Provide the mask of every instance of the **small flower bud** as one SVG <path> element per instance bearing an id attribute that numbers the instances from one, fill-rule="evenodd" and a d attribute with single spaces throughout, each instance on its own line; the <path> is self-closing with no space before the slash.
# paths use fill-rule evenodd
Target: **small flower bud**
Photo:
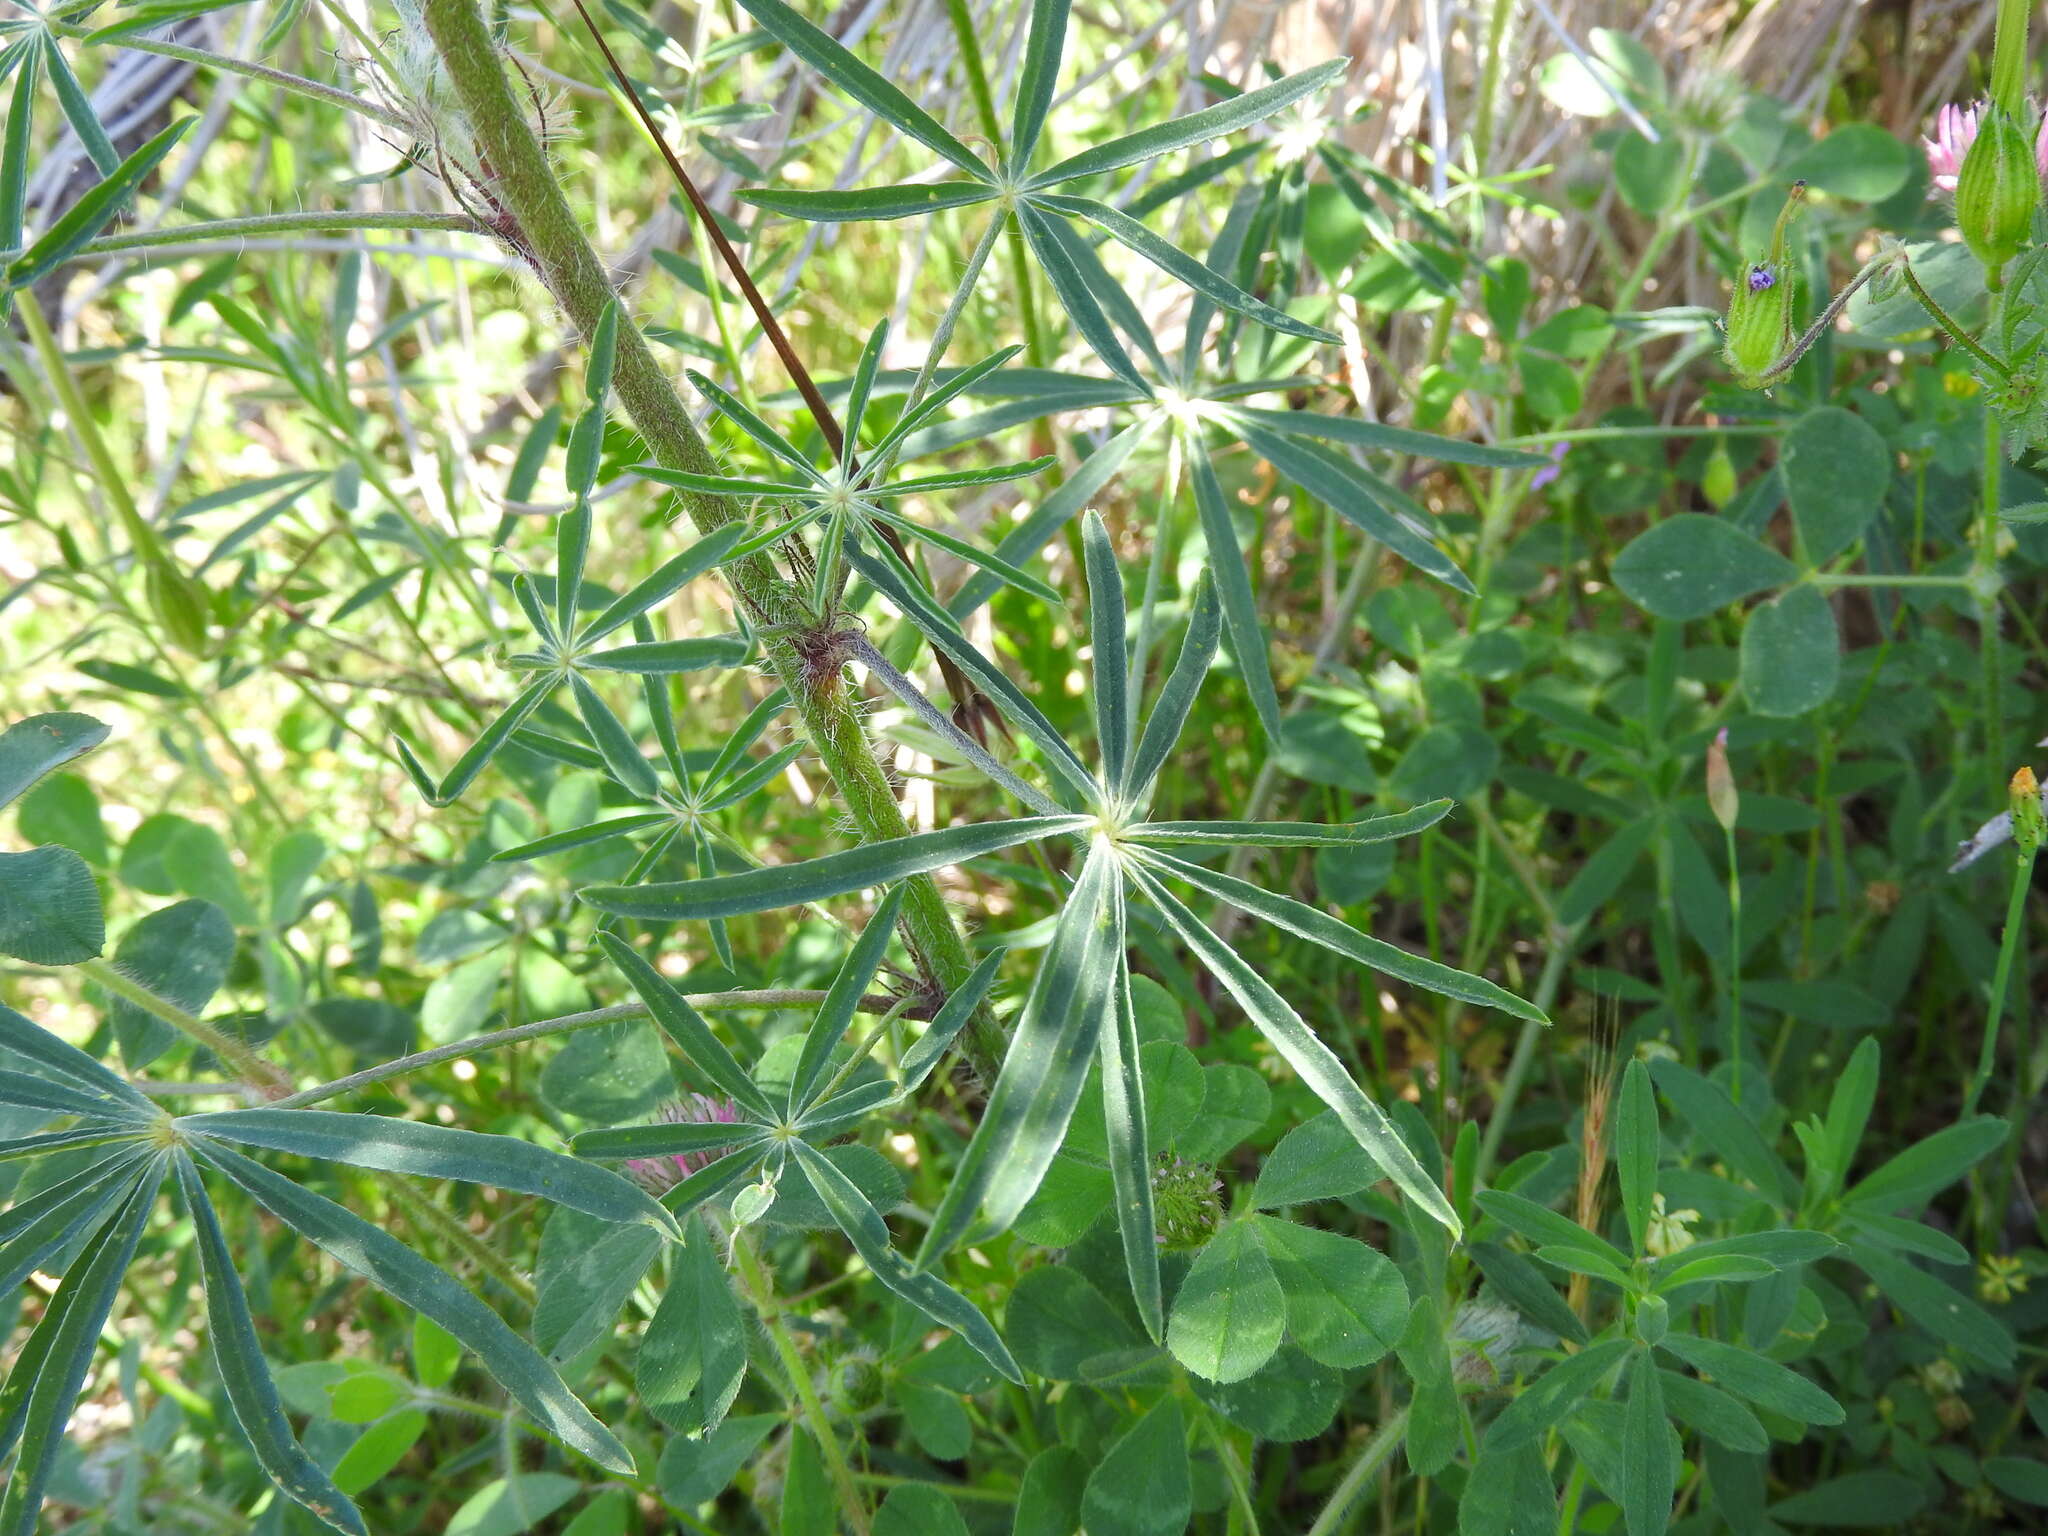
<path id="1" fill-rule="evenodd" d="M 1739 812 L 1739 797 L 1727 756 L 1727 729 L 1723 726 L 1708 747 L 1706 767 L 1706 783 L 1709 805 L 1716 820 L 1727 833 L 1734 830 Z"/>
<path id="2" fill-rule="evenodd" d="M 1643 1296 L 1637 1305 L 1635 1320 L 1635 1336 L 1645 1346 L 1655 1346 L 1666 1336 L 1669 1326 L 1669 1304 L 1662 1296 Z"/>
<path id="3" fill-rule="evenodd" d="M 1222 1186 L 1211 1166 L 1167 1153 L 1161 1153 L 1153 1170 L 1152 1181 L 1156 1241 L 1165 1250 L 1183 1250 L 1202 1246 L 1220 1225 L 1223 1217 Z"/>
<path id="4" fill-rule="evenodd" d="M 2030 861 L 2048 839 L 2048 808 L 2044 808 L 2040 787 L 2031 767 L 2022 766 L 2010 780 L 2010 803 L 2015 843 L 2021 859 Z"/>
<path id="5" fill-rule="evenodd" d="M 1956 185 L 1956 220 L 1965 243 L 1984 265 L 1995 287 L 2001 270 L 2029 241 L 2034 211 L 2041 199 L 2041 175 L 2028 134 L 2009 114 L 1993 104 L 1963 158 Z"/>
<path id="6" fill-rule="evenodd" d="M 1779 380 L 1797 359 L 1793 354 L 1796 278 L 1785 235 L 1790 222 L 1803 203 L 1805 183 L 1795 183 L 1774 228 L 1767 254 L 1747 264 L 1738 279 L 1724 324 L 1723 361 L 1742 387 L 1762 389 Z"/>
<path id="7" fill-rule="evenodd" d="M 1738 487 L 1736 470 L 1725 444 L 1717 442 L 1709 456 L 1701 478 L 1701 490 L 1709 504 L 1718 509 L 1726 506 L 1735 497 Z"/>

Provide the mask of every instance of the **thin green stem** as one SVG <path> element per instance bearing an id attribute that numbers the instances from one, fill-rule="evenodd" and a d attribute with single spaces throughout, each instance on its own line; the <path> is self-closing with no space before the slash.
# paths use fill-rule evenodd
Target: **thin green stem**
<path id="1" fill-rule="evenodd" d="M 1739 1106 L 1742 1098 L 1741 1086 L 1745 1043 L 1742 1004 L 1741 884 L 1733 826 L 1724 828 L 1728 875 L 1727 880 L 1730 929 L 1728 980 L 1729 990 L 1728 1048 L 1731 1060 L 1730 1096 Z"/>
<path id="2" fill-rule="evenodd" d="M 1381 1470 L 1401 1443 L 1408 1423 L 1409 1409 L 1403 1408 L 1392 1414 L 1360 1450 L 1308 1530 L 1307 1536 L 1333 1536 L 1342 1529 L 1353 1504 L 1369 1480 Z"/>
<path id="3" fill-rule="evenodd" d="M 399 230 L 486 234 L 473 218 L 465 214 L 380 212 L 340 209 L 336 210 L 255 215 L 98 237 L 81 250 L 82 257 L 218 240 L 313 232 Z"/>
<path id="4" fill-rule="evenodd" d="M 396 131 L 408 131 L 410 126 L 402 117 L 374 103 L 360 92 L 350 92 L 270 67 L 190 46 L 131 32 L 104 45 L 176 59 L 260 81 L 318 102 L 364 116 Z M 55 35 L 69 39 L 84 39 L 94 29 L 56 21 L 43 23 Z"/>
<path id="5" fill-rule="evenodd" d="M 1966 1117 L 1976 1113 L 1980 1099 L 1994 1069 L 2004 1005 L 2023 929 L 2025 902 L 2030 889 L 2035 854 L 2029 853 L 2016 859 L 1999 952 L 1992 981 L 1986 1023 L 1977 1066 L 1964 1097 L 1962 1114 Z"/>
<path id="6" fill-rule="evenodd" d="M 278 1069 L 244 1043 L 224 1033 L 129 977 L 108 959 L 93 957 L 79 963 L 75 969 L 114 995 L 138 1007 L 183 1034 L 218 1057 L 267 1098 L 285 1085 Z"/>
<path id="7" fill-rule="evenodd" d="M 1537 1046 L 1545 1026 L 1525 1020 L 1494 1102 L 1475 1163 L 1475 1180 L 1482 1184 L 1496 1161 L 1520 1093 L 1532 1067 Z M 1583 923 L 1555 933 L 1531 1003 L 1541 1012 L 1548 1014 L 1561 984 L 1565 970 L 1575 951 Z"/>
<path id="8" fill-rule="evenodd" d="M 575 1032 L 646 1016 L 646 1006 L 636 1002 L 545 1019 L 478 1035 L 454 1043 L 415 1053 L 306 1089 L 276 1101 L 276 1108 L 303 1108 L 451 1060 L 468 1057 L 539 1038 Z M 760 1009 L 775 1010 L 818 1006 L 826 995 L 823 991 L 802 989 L 751 989 L 687 995 L 685 1000 L 699 1012 Z M 899 1006 L 902 1000 L 882 995 L 864 997 L 856 1006 L 863 1012 L 886 1014 Z"/>
<path id="9" fill-rule="evenodd" d="M 776 1296 L 772 1277 L 753 1249 L 744 1229 L 732 1235 L 732 1253 L 741 1277 L 756 1310 L 773 1343 L 803 1415 L 820 1450 L 839 1497 L 843 1513 L 856 1536 L 867 1536 L 871 1528 L 868 1511 L 810 1376 L 810 1368 L 799 1353 L 783 1319 L 783 1308 Z"/>
<path id="10" fill-rule="evenodd" d="M 1980 362 L 2002 378 L 2010 378 L 2010 370 L 1970 335 L 1933 297 L 1923 286 L 1913 271 L 1910 261 L 1899 260 L 1897 267 L 1906 285 L 1941 330 Z"/>

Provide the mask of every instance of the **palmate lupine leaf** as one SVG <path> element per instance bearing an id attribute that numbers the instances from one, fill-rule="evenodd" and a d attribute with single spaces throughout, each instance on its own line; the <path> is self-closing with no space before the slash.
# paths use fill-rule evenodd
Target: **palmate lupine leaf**
<path id="1" fill-rule="evenodd" d="M 109 1118 L 153 1123 L 160 1111 L 146 1096 L 109 1068 L 12 1009 L 0 1003 L 0 1046 L 29 1059 L 34 1065 L 103 1104 L 99 1113 Z"/>
<path id="2" fill-rule="evenodd" d="M 892 886 L 871 915 L 861 935 L 839 969 L 804 1038 L 796 1068 L 792 1074 L 787 1097 L 787 1112 L 793 1119 L 811 1107 L 820 1088 L 820 1079 L 832 1054 L 852 1022 L 888 948 L 903 899 L 904 885 Z"/>
<path id="3" fill-rule="evenodd" d="M 265 1471 L 284 1492 L 331 1527 L 354 1536 L 370 1536 L 360 1512 L 320 1466 L 304 1451 L 294 1436 L 268 1368 L 233 1257 L 216 1214 L 188 1156 L 176 1159 L 178 1183 L 193 1220 L 207 1307 L 209 1340 L 232 1412 Z"/>
<path id="4" fill-rule="evenodd" d="M 1122 878 L 1115 852 L 1105 840 L 1094 842 L 1057 924 L 974 1135 L 935 1214 L 919 1253 L 919 1265 L 926 1268 L 963 1239 L 980 1211 L 994 1230 L 1005 1230 L 1036 1189 L 1063 1139 L 1106 1019 L 1115 1007 L 1115 975 L 1124 946 L 1120 894 Z"/>
<path id="5" fill-rule="evenodd" d="M 19 1454 L 0 1500 L 0 1532 L 7 1536 L 28 1536 L 37 1528 L 42 1499 L 62 1445 L 63 1433 L 117 1297 L 122 1279 L 135 1254 L 164 1169 L 161 1158 L 151 1158 L 129 1184 L 121 1208 L 84 1246 L 15 1362 L 0 1393 L 0 1459 L 19 1444 Z"/>
<path id="6" fill-rule="evenodd" d="M 1113 1009 L 1099 1040 L 1106 1139 L 1120 1239 L 1137 1309 L 1149 1336 L 1156 1343 L 1163 1339 L 1164 1323 L 1158 1237 L 1152 1186 L 1153 1167 L 1130 974 L 1126 955 L 1120 949 L 1116 958 Z M 1124 918 L 1120 910 L 1116 923 L 1121 930 Z"/>
<path id="7" fill-rule="evenodd" d="M 1022 1384 L 1023 1373 L 987 1318 L 968 1300 L 936 1276 L 914 1267 L 893 1247 L 886 1223 L 858 1187 L 818 1151 L 800 1140 L 789 1144 L 815 1191 L 871 1272 L 888 1288 L 938 1322 L 954 1331 L 1006 1379 Z"/>
<path id="8" fill-rule="evenodd" d="M 341 1206 L 225 1146 L 196 1140 L 192 1152 L 238 1185 L 285 1224 L 403 1304 L 434 1321 L 468 1348 L 536 1423 L 567 1446 L 609 1470 L 631 1476 L 634 1464 L 630 1454 L 569 1390 L 555 1370 L 536 1350 L 461 1284 L 397 1240 Z"/>
<path id="9" fill-rule="evenodd" d="M 70 1177 L 12 1205 L 0 1219 L 0 1293 L 9 1293 L 106 1215 L 131 1187 L 133 1176 L 152 1153 L 133 1136 L 126 1145 Z"/>
<path id="10" fill-rule="evenodd" d="M 685 1057 L 731 1100 L 769 1125 L 780 1119 L 768 1098 L 685 998 L 626 941 L 613 933 L 601 932 L 596 937 L 607 956 L 623 974 L 664 1032 L 673 1040 Z"/>
<path id="11" fill-rule="evenodd" d="M 1269 740 L 1279 739 L 1280 708 L 1270 669 L 1267 640 L 1251 585 L 1249 570 L 1220 481 L 1209 459 L 1203 434 L 1192 426 L 1184 432 L 1186 456 L 1206 546 L 1212 557 L 1207 570 L 1215 579 L 1222 612 L 1224 632 L 1255 711 Z"/>
<path id="12" fill-rule="evenodd" d="M 364 1168 L 479 1184 L 535 1195 L 560 1205 L 615 1222 L 649 1224 L 671 1240 L 681 1241 L 681 1232 L 667 1212 L 635 1184 L 610 1171 L 509 1136 L 478 1133 L 454 1127 L 366 1114 L 315 1110 L 254 1108 L 185 1116 L 176 1123 L 183 1133 Z"/>
<path id="13" fill-rule="evenodd" d="M 1458 1216 L 1378 1106 L 1357 1087 L 1339 1060 L 1264 979 L 1141 866 L 1133 866 L 1129 873 L 1181 939 L 1238 1002 L 1259 1031 L 1328 1107 L 1381 1169 L 1419 1207 L 1456 1236 L 1462 1229 Z"/>
<path id="14" fill-rule="evenodd" d="M 1085 815 L 1029 817 L 959 826 L 861 846 L 818 858 L 706 879 L 631 887 L 597 886 L 584 888 L 578 896 L 596 909 L 622 916 L 660 920 L 735 916 L 823 900 L 930 871 L 1030 841 L 1080 830 L 1093 820 Z"/>
<path id="15" fill-rule="evenodd" d="M 196 119 L 183 118 L 163 130 L 110 170 L 5 270 L 5 286 L 10 289 L 28 286 L 60 265 L 91 241 L 117 214 L 133 193 L 184 135 Z M 62 56 L 52 43 L 49 58 L 61 63 Z"/>

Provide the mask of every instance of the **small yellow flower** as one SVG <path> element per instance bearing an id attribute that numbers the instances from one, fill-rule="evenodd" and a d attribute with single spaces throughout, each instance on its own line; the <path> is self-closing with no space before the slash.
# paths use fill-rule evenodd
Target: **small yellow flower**
<path id="1" fill-rule="evenodd" d="M 1984 1300 L 1999 1304 L 2007 1303 L 2029 1288 L 2023 1261 L 2015 1256 L 1992 1255 L 1983 1259 L 1979 1265 L 1978 1292 Z"/>
<path id="2" fill-rule="evenodd" d="M 1700 1220 L 1700 1213 L 1693 1209 L 1667 1210 L 1665 1198 L 1661 1193 L 1653 1197 L 1652 1216 L 1645 1238 L 1645 1247 L 1650 1256 L 1662 1258 L 1689 1248 L 1697 1240 L 1688 1229 L 1690 1223 Z"/>

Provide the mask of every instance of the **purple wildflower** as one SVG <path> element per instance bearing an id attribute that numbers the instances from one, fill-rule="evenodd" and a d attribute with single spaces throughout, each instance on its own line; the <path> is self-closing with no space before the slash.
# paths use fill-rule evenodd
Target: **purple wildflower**
<path id="1" fill-rule="evenodd" d="M 1557 442 L 1552 445 L 1549 451 L 1551 460 L 1549 465 L 1537 471 L 1532 478 L 1530 487 L 1532 491 L 1544 489 L 1558 478 L 1562 463 L 1569 449 L 1569 443 Z"/>
<path id="2" fill-rule="evenodd" d="M 624 1171 L 651 1194 L 658 1197 L 674 1187 L 685 1178 L 725 1155 L 729 1148 L 715 1147 L 675 1155 L 626 1160 Z M 739 1121 L 738 1107 L 730 1101 L 692 1092 L 686 1099 L 670 1101 L 657 1112 L 657 1120 L 669 1124 L 731 1124 Z"/>
<path id="3" fill-rule="evenodd" d="M 1776 281 L 1775 275 L 1769 267 L 1761 263 L 1751 266 L 1747 281 L 1751 293 L 1763 292 L 1774 286 Z"/>

